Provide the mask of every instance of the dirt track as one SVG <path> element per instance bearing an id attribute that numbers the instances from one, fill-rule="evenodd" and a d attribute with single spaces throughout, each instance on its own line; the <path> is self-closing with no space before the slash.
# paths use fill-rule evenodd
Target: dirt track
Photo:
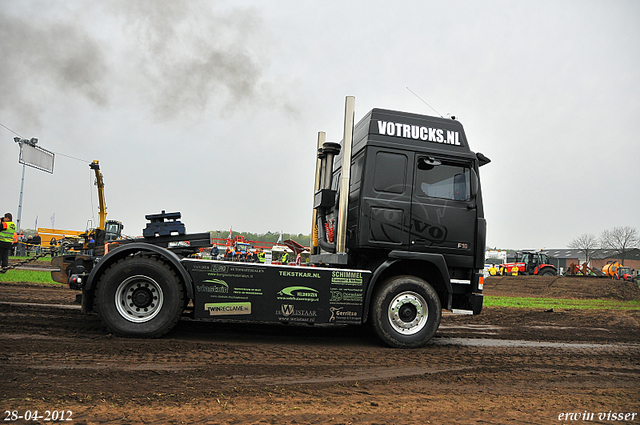
<path id="1" fill-rule="evenodd" d="M 440 329 L 430 345 L 418 350 L 396 350 L 384 347 L 370 331 L 360 327 L 332 328 L 211 323 L 184 320 L 167 336 L 158 340 L 120 339 L 108 334 L 96 316 L 83 316 L 73 303 L 75 291 L 7 284 L 0 286 L 0 412 L 5 420 L 7 410 L 23 414 L 27 411 L 72 411 L 73 423 L 208 423 L 215 424 L 258 423 L 320 424 L 327 423 L 461 423 L 555 423 L 561 413 L 580 413 L 582 423 L 640 423 L 640 312 L 623 312 L 572 310 L 564 311 L 488 308 L 478 317 L 445 315 Z M 606 281 L 570 278 L 489 278 L 484 292 L 489 295 L 622 299 L 640 299 L 637 287 Z M 627 421 L 613 421 L 613 413 L 628 413 Z"/>

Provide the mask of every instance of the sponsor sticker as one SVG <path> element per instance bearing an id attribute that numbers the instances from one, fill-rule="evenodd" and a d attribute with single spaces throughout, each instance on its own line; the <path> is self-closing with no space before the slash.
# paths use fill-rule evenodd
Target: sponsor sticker
<path id="1" fill-rule="evenodd" d="M 329 310 L 331 314 L 330 319 L 329 317 L 329 322 L 359 322 L 358 313 L 353 311 L 346 310 L 342 307 L 337 308 L 332 306 Z"/>
<path id="2" fill-rule="evenodd" d="M 298 309 L 292 304 L 282 304 L 280 309 L 276 310 L 276 315 L 280 321 L 295 322 L 315 322 L 317 317 L 317 310 Z"/>
<path id="3" fill-rule="evenodd" d="M 216 316 L 239 315 L 247 315 L 251 314 L 251 302 L 239 302 L 235 303 L 204 303 L 204 310 L 209 312 L 210 316 Z"/>
<path id="4" fill-rule="evenodd" d="M 307 278 L 319 279 L 321 277 L 320 273 L 315 272 L 311 272 L 289 271 L 279 271 L 279 275 L 283 277 Z"/>
<path id="5" fill-rule="evenodd" d="M 288 300 L 311 301 L 318 301 L 318 291 L 312 288 L 303 286 L 290 286 L 284 288 L 277 293 L 277 298 L 281 300 Z"/>
<path id="6" fill-rule="evenodd" d="M 214 293 L 219 293 L 217 294 L 223 293 L 225 294 L 229 292 L 229 285 L 225 281 L 218 279 L 212 279 L 208 280 L 201 282 L 207 285 L 197 285 L 195 289 L 199 292 Z"/>
<path id="7" fill-rule="evenodd" d="M 362 272 L 338 271 L 333 271 L 332 274 L 331 284 L 348 285 L 352 285 L 361 286 L 363 283 L 363 277 Z"/>
<path id="8" fill-rule="evenodd" d="M 346 290 L 343 289 L 339 290 L 331 288 L 331 294 L 330 303 L 335 304 L 358 304 L 362 303 L 363 299 L 363 293 L 362 289 Z"/>

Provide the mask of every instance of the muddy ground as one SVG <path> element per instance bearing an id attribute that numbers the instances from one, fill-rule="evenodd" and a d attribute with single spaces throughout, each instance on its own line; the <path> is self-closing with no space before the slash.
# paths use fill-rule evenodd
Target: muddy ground
<path id="1" fill-rule="evenodd" d="M 572 310 L 486 308 L 480 316 L 445 316 L 436 337 L 423 349 L 401 350 L 387 348 L 365 327 L 326 328 L 305 326 L 270 326 L 254 324 L 228 324 L 182 320 L 170 334 L 159 340 L 118 339 L 107 332 L 96 315 L 82 315 L 74 303 L 75 291 L 25 284 L 0 284 L 0 421 L 12 424 L 12 412 L 23 417 L 27 411 L 73 419 L 67 423 L 86 424 L 112 423 L 123 424 L 245 424 L 441 424 L 640 423 L 640 311 Z M 484 289 L 487 295 L 628 300 L 640 298 L 637 286 L 600 279 L 519 277 L 501 278 L 488 278 Z M 48 423 L 44 418 L 28 423 Z"/>

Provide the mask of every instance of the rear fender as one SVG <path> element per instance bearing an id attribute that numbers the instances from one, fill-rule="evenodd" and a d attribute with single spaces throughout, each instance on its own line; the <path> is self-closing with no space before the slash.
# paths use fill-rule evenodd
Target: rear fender
<path id="1" fill-rule="evenodd" d="M 186 292 L 189 298 L 193 300 L 194 294 L 193 282 L 189 274 L 183 266 L 178 256 L 172 252 L 164 248 L 146 243 L 140 242 L 123 245 L 111 251 L 101 259 L 91 271 L 89 275 L 85 286 L 83 292 L 92 294 L 101 276 L 110 265 L 127 256 L 138 252 L 142 253 L 146 252 L 156 254 L 165 259 L 176 272 L 184 284 Z"/>

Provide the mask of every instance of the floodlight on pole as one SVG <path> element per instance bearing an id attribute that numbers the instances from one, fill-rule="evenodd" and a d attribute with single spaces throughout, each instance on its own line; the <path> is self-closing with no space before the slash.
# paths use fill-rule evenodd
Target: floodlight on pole
<path id="1" fill-rule="evenodd" d="M 40 147 L 36 146 L 38 142 L 37 138 L 26 139 L 15 136 L 14 141 L 20 145 L 20 154 L 19 163 L 23 164 L 21 185 L 19 201 L 17 219 L 17 230 L 20 231 L 21 227 L 22 199 L 23 201 L 24 181 L 25 171 L 26 165 L 52 174 L 53 172 L 55 154 Z"/>

